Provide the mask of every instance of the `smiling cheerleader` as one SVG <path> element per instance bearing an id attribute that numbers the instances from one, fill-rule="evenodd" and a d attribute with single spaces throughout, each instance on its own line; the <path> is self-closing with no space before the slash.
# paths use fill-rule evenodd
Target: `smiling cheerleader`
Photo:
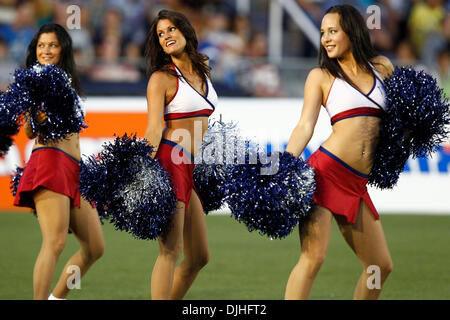
<path id="1" fill-rule="evenodd" d="M 25 130 L 28 137 L 35 140 L 30 158 L 24 170 L 19 170 L 19 174 L 13 181 L 15 199 L 13 205 L 35 209 L 42 232 L 42 246 L 34 268 L 33 278 L 35 299 L 48 299 L 57 261 L 65 246 L 68 229 L 75 235 L 80 244 L 80 250 L 71 257 L 64 268 L 50 299 L 64 299 L 69 292 L 67 281 L 73 266 L 78 266 L 82 277 L 97 259 L 102 256 L 104 249 L 104 241 L 99 217 L 95 208 L 87 201 L 80 197 L 79 184 L 80 157 L 79 132 L 84 125 L 83 118 L 84 114 L 79 107 L 78 94 L 80 90 L 74 63 L 71 38 L 64 28 L 55 24 L 48 24 L 41 27 L 28 47 L 27 70 L 16 71 L 15 82 L 12 86 L 18 90 L 22 105 L 26 113 Z"/>

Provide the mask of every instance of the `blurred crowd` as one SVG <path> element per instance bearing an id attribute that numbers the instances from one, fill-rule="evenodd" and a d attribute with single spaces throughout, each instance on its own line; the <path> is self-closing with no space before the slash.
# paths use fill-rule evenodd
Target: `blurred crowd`
<path id="1" fill-rule="evenodd" d="M 292 63 L 300 63 L 316 58 L 317 51 L 285 11 L 283 22 L 283 58 L 278 63 L 268 58 L 268 36 L 269 10 L 270 0 L 67 0 L 0 0 L 0 86 L 3 91 L 11 80 L 11 74 L 15 68 L 23 65 L 28 45 L 40 25 L 50 22 L 59 23 L 67 28 L 73 39 L 76 61 L 86 93 L 92 95 L 109 95 L 113 93 L 127 95 L 144 95 L 148 78 L 146 61 L 144 53 L 146 39 L 150 24 L 160 9 L 166 8 L 182 12 L 189 18 L 197 33 L 200 51 L 208 55 L 212 69 L 213 81 L 219 94 L 233 96 L 285 96 L 290 94 L 283 90 L 283 71 L 292 67 Z M 295 0 L 319 28 L 325 10 L 332 5 L 346 3 L 354 5 L 369 19 L 374 14 L 366 9 L 375 4 L 380 8 L 380 28 L 371 29 L 372 40 L 377 50 L 392 59 L 395 64 L 412 64 L 435 75 L 450 97 L 450 1 L 440 0 L 363 0 L 345 1 L 323 0 Z M 306 63 L 305 70 L 312 67 L 310 63 Z M 248 7 L 243 9 L 243 1 Z"/>

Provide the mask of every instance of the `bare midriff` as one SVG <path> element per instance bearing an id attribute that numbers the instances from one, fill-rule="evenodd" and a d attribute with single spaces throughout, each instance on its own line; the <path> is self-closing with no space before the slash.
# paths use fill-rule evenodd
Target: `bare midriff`
<path id="1" fill-rule="evenodd" d="M 332 135 L 321 145 L 326 149 L 332 153 L 354 169 L 364 174 L 369 174 L 373 166 L 376 149 L 379 137 L 380 123 L 380 118 L 376 117 L 360 116 L 341 120 L 335 123 L 332 128 Z"/>
<path id="2" fill-rule="evenodd" d="M 33 146 L 33 150 L 37 148 L 46 147 L 51 147 L 59 149 L 64 152 L 71 156 L 79 161 L 81 158 L 80 154 L 79 133 L 73 133 L 68 135 L 63 139 L 61 139 L 54 142 L 49 142 L 45 144 L 39 143 L 37 138 L 35 141 L 35 145 Z"/>
<path id="3" fill-rule="evenodd" d="M 163 133 L 162 138 L 172 141 L 180 145 L 185 150 L 195 157 L 201 145 L 203 138 L 208 127 L 208 116 L 202 116 L 200 117 L 195 117 L 182 119 L 168 120 L 165 123 L 165 127 Z"/>

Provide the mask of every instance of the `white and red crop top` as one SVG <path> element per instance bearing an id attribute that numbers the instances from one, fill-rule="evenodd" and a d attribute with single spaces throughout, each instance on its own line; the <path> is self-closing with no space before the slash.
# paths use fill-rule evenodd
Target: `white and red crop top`
<path id="1" fill-rule="evenodd" d="M 365 94 L 359 91 L 344 80 L 339 78 L 335 78 L 325 103 L 325 107 L 331 119 L 331 124 L 343 119 L 360 116 L 371 116 L 380 117 L 385 107 L 385 92 L 381 78 L 377 71 L 373 68 L 375 74 L 373 86 L 369 93 Z"/>
<path id="2" fill-rule="evenodd" d="M 170 120 L 206 116 L 210 116 L 214 111 L 217 105 L 218 97 L 209 78 L 207 78 L 206 86 L 207 86 L 205 95 L 203 95 L 190 85 L 181 72 L 174 64 L 173 67 L 179 76 L 177 79 L 177 89 L 175 94 L 171 101 L 165 105 L 164 120 Z"/>

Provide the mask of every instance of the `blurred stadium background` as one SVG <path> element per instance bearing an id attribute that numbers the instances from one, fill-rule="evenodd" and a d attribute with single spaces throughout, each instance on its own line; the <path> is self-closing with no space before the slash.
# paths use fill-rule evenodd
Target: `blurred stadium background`
<path id="1" fill-rule="evenodd" d="M 273 96 L 303 97 L 303 81 L 308 72 L 316 63 L 318 39 L 314 38 L 325 10 L 333 4 L 346 3 L 356 6 L 366 17 L 373 16 L 370 6 L 375 4 L 380 10 L 380 28 L 371 30 L 372 40 L 378 51 L 390 58 L 397 64 L 413 64 L 432 72 L 438 77 L 448 93 L 450 82 L 448 73 L 450 28 L 449 1 L 441 0 L 351 0 L 347 1 L 325 0 L 285 0 L 279 1 L 259 0 L 62 0 L 0 0 L 0 85 L 4 89 L 10 81 L 10 73 L 18 66 L 23 64 L 27 46 L 40 25 L 49 22 L 55 22 L 65 26 L 73 21 L 73 4 L 80 9 L 79 29 L 69 30 L 74 42 L 77 64 L 83 79 L 83 86 L 87 95 L 143 95 L 147 81 L 145 61 L 143 55 L 148 26 L 159 10 L 165 7 L 185 13 L 196 28 L 200 50 L 210 57 L 214 83 L 220 96 Z"/>
<path id="2" fill-rule="evenodd" d="M 212 80 L 220 98 L 220 104 L 214 115 L 222 114 L 225 120 L 236 120 L 245 134 L 266 143 L 268 149 L 283 149 L 301 111 L 304 82 L 309 70 L 317 64 L 318 28 L 324 12 L 331 5 L 345 3 L 354 4 L 368 19 L 372 13 L 369 9 L 374 4 L 380 11 L 380 28 L 371 30 L 372 41 L 379 52 L 392 60 L 395 65 L 413 65 L 434 75 L 446 94 L 450 97 L 450 0 L 379 0 L 340 1 L 326 0 L 147 0 L 0 0 L 0 89 L 5 90 L 11 81 L 13 70 L 23 65 L 27 46 L 40 25 L 51 21 L 66 26 L 74 23 L 79 8 L 80 28 L 68 29 L 74 41 L 78 70 L 81 76 L 87 107 L 86 121 L 89 126 L 81 135 L 82 154 L 89 155 L 98 151 L 103 141 L 126 132 L 143 135 L 147 122 L 145 94 L 148 78 L 144 53 L 145 41 L 149 24 L 160 9 L 165 8 L 181 11 L 189 17 L 197 32 L 200 50 L 211 58 Z M 385 299 L 450 299 L 450 250 L 448 246 L 450 233 L 450 140 L 447 140 L 431 158 L 410 159 L 396 189 L 385 191 L 371 190 L 374 202 L 380 212 L 394 263 L 394 270 L 381 297 Z M 201 274 L 186 299 L 282 299 L 287 278 L 299 255 L 298 230 L 284 240 L 272 240 L 247 232 L 246 228 L 229 217 L 225 210 L 225 215 L 209 215 L 207 219 L 211 250 L 211 261 Z M 38 223 L 28 212 L 13 207 L 9 186 L 9 175 L 28 159 L 32 144 L 21 131 L 7 156 L 0 160 L 0 299 L 32 299 L 32 271 L 41 241 Z M 104 228 L 107 250 L 104 257 L 97 263 L 82 281 L 82 289 L 72 292 L 72 299 L 148 299 L 151 270 L 157 254 L 157 243 L 136 240 L 126 233 L 114 231 L 112 226 L 105 222 Z M 354 287 L 362 268 L 335 226 L 328 256 L 314 286 L 311 299 L 351 299 Z M 321 114 L 315 135 L 302 156 L 308 157 L 331 131 L 327 115 Z M 60 261 L 58 272 L 65 261 L 77 248 L 76 240 L 71 235 Z"/>

